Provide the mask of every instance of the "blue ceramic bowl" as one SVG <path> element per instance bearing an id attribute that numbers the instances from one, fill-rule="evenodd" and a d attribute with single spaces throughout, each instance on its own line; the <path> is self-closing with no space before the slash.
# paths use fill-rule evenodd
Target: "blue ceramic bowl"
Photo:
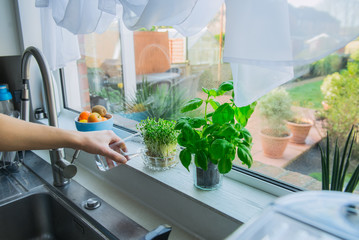
<path id="1" fill-rule="evenodd" d="M 91 131 L 111 130 L 112 130 L 113 126 L 113 118 L 111 114 L 106 114 L 106 116 L 108 119 L 108 120 L 100 122 L 96 122 L 84 123 L 78 121 L 78 117 L 75 118 L 75 124 L 78 131 L 86 132 Z"/>

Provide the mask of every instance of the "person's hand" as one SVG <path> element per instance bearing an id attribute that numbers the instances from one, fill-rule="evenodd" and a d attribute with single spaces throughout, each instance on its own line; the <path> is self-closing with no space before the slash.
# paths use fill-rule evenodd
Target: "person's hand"
<path id="1" fill-rule="evenodd" d="M 97 154 L 101 155 L 105 157 L 109 167 L 113 167 L 113 163 L 112 160 L 119 163 L 127 163 L 128 157 L 121 154 L 123 152 L 127 152 L 127 148 L 125 144 L 113 131 L 109 130 L 104 131 L 84 132 L 80 132 L 82 139 L 80 149 L 93 154 Z"/>

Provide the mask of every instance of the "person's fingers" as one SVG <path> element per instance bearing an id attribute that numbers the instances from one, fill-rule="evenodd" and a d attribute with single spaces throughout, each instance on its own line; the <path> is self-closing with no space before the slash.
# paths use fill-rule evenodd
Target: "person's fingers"
<path id="1" fill-rule="evenodd" d="M 111 148 L 116 151 L 120 149 L 124 152 L 127 152 L 128 150 L 126 145 L 125 142 L 124 143 L 121 139 L 120 141 L 110 144 L 110 148 Z"/>
<path id="2" fill-rule="evenodd" d="M 127 162 L 128 158 L 125 157 L 125 156 L 110 148 L 108 148 L 108 151 L 106 153 L 106 157 L 107 157 L 112 160 L 116 162 L 121 163 L 123 164 Z"/>
<path id="3" fill-rule="evenodd" d="M 106 160 L 107 164 L 110 169 L 114 167 L 115 167 L 113 161 L 110 159 L 106 157 Z"/>

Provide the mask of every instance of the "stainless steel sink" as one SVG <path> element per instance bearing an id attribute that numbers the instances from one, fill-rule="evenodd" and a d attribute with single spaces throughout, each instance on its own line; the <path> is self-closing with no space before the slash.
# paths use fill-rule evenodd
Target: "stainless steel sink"
<path id="1" fill-rule="evenodd" d="M 60 199 L 45 192 L 41 192 L 39 193 L 31 194 L 25 197 L 18 199 L 0 207 L 0 230 L 1 236 L 7 239 L 73 239 L 80 240 L 84 239 L 88 240 L 95 239 L 106 239 L 106 236 L 98 231 L 95 227 L 88 222 L 69 206 Z"/>
<path id="2" fill-rule="evenodd" d="M 167 240 L 172 228 L 166 225 L 162 225 L 150 232 L 128 217 L 111 206 L 78 183 L 74 181 L 64 187 L 55 187 L 51 184 L 53 180 L 51 167 L 48 163 L 31 152 L 26 152 L 27 160 L 24 165 L 20 165 L 18 172 L 9 172 L 0 168 L 0 239 L 12 240 L 23 239 L 39 240 L 46 239 L 64 239 L 69 240 L 74 239 L 79 240 L 84 239 L 88 240 L 95 239 L 106 239 Z"/>

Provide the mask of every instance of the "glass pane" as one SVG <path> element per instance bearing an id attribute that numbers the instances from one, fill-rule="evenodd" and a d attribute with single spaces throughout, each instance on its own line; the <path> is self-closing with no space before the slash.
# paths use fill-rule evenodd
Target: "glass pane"
<path id="1" fill-rule="evenodd" d="M 67 107 L 71 108 L 78 111 L 90 110 L 93 105 L 102 105 L 106 107 L 109 112 L 117 112 L 121 107 L 121 100 L 124 95 L 123 76 L 120 40 L 118 21 L 112 23 L 108 30 L 101 34 L 95 34 L 79 35 L 78 38 L 81 55 L 81 59 L 77 61 L 77 75 L 70 69 L 65 69 L 65 73 L 66 81 L 75 81 L 67 78 L 72 77 L 77 78 L 80 94 L 81 105 L 79 106 L 75 100 L 71 101 L 71 95 L 69 86 L 67 89 Z M 72 75 L 68 73 L 72 71 Z"/>
<path id="2" fill-rule="evenodd" d="M 216 88 L 224 81 L 233 80 L 230 65 L 222 62 L 222 55 L 225 38 L 225 8 L 222 8 L 202 32 L 190 37 L 183 37 L 172 27 L 159 27 L 149 30 L 143 29 L 133 32 L 120 28 L 119 23 L 115 21 L 105 33 L 79 36 L 82 55 L 82 59 L 77 62 L 78 82 L 79 92 L 66 88 L 68 107 L 79 111 L 90 110 L 91 106 L 99 104 L 105 106 L 114 116 L 115 124 L 136 130 L 136 123 L 148 117 L 175 120 L 182 116 L 204 116 L 205 111 L 203 107 L 185 114 L 180 111 L 185 102 L 195 97 L 204 99 L 207 95 L 202 91 L 202 86 L 208 89 Z M 254 162 L 250 170 L 275 178 L 306 189 L 321 190 L 321 163 L 318 145 L 326 135 L 327 130 L 334 137 L 339 137 L 339 143 L 343 143 L 352 124 L 356 124 L 359 118 L 358 105 L 359 99 L 356 91 L 359 77 L 357 61 L 359 58 L 350 58 L 350 54 L 359 50 L 359 41 L 355 40 L 343 49 L 309 66 L 300 66 L 295 69 L 296 78 L 282 87 L 276 94 L 283 94 L 279 102 L 275 102 L 276 97 L 265 96 L 260 100 L 246 127 L 253 136 L 252 154 Z M 264 116 L 271 117 L 278 126 L 282 116 L 287 114 L 278 108 L 288 94 L 290 108 L 302 122 L 309 122 L 309 135 L 298 143 L 288 142 L 281 153 L 276 153 L 279 143 L 275 143 L 273 138 L 269 140 L 270 146 L 268 151 L 264 149 L 262 131 L 273 133 Z M 346 182 L 354 171 L 359 156 L 355 148 L 353 154 L 354 159 L 349 166 Z M 220 103 L 230 102 L 231 94 L 225 94 L 215 99 Z M 243 167 L 237 155 L 234 164 Z M 286 115 L 288 120 L 295 117 Z M 267 151 L 274 153 L 278 155 L 270 155 Z M 80 96 L 78 101 L 74 96 Z M 209 112 L 214 110 L 209 106 Z M 285 119 L 283 127 L 287 126 Z M 333 75 L 326 75 L 342 71 Z M 125 32 L 126 36 L 120 37 Z"/>
<path id="3" fill-rule="evenodd" d="M 358 112 L 356 103 L 359 96 L 356 90 L 359 78 L 357 69 L 359 65 L 358 57 L 359 41 L 355 40 L 342 49 L 310 65 L 296 69 L 298 77 L 283 85 L 260 99 L 255 111 L 249 121 L 247 127 L 253 136 L 253 145 L 252 152 L 254 163 L 251 169 L 258 172 L 309 190 L 322 190 L 322 177 L 321 154 L 319 144 L 326 152 L 326 136 L 328 131 L 330 138 L 330 152 L 329 175 L 332 176 L 332 169 L 340 169 L 341 159 L 336 167 L 333 164 L 335 139 L 338 139 L 338 145 L 340 149 L 338 156 L 342 157 L 347 136 L 353 124 L 358 124 Z M 359 163 L 357 141 L 353 140 L 352 158 L 347 170 L 343 185 L 346 186 Z M 287 109 L 280 107 L 286 105 L 287 98 L 291 107 Z M 280 135 L 286 136 L 287 131 L 290 135 L 286 141 Z M 237 164 L 243 166 L 237 158 Z M 358 193 L 358 186 L 354 193 Z M 353 131 L 358 131 L 356 126 Z M 269 132 L 272 136 L 268 137 Z"/>

